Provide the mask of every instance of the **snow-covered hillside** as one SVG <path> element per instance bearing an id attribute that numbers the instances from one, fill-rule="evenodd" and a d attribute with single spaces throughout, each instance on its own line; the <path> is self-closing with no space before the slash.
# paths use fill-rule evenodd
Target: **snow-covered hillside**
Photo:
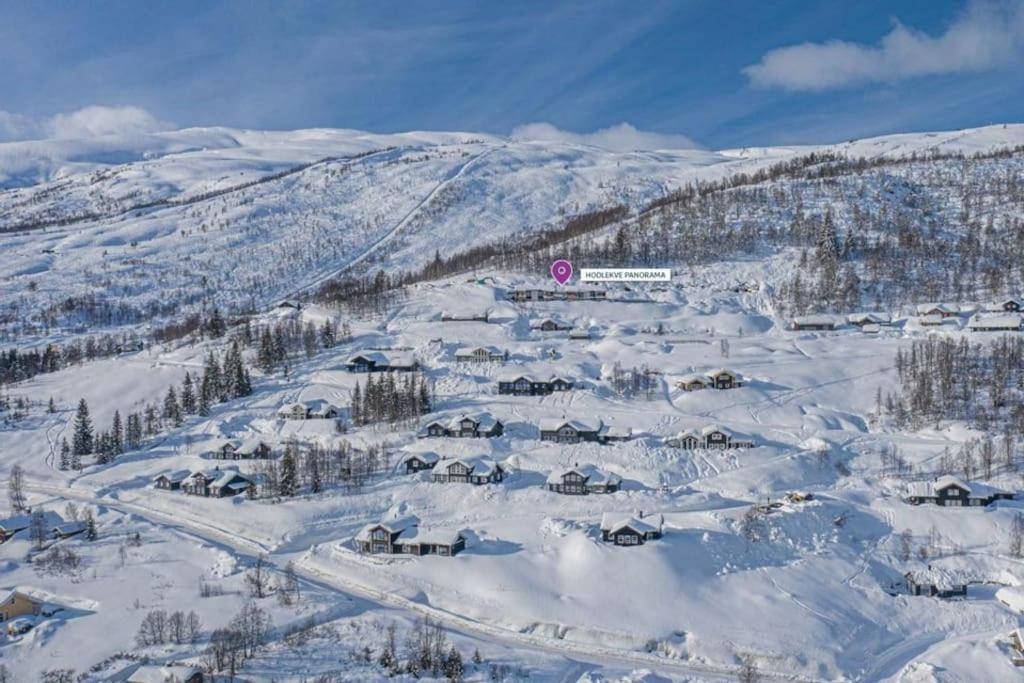
<path id="1" fill-rule="evenodd" d="M 866 224 L 850 254 L 890 226 L 908 227 L 906 253 L 926 259 L 910 239 L 925 232 L 946 250 L 969 250 L 1022 217 L 1013 179 L 1021 159 L 986 158 L 970 183 L 1000 185 L 1000 194 L 942 198 L 963 159 L 925 160 L 903 173 L 909 157 L 987 153 L 1024 145 L 1024 126 L 1001 126 L 951 133 L 892 136 L 822 147 L 612 153 L 598 148 L 458 133 L 384 135 L 322 130 L 273 133 L 206 128 L 124 138 L 0 144 L 0 321 L 12 345 L 27 349 L 119 328 L 145 334 L 146 326 L 207 308 L 249 313 L 213 331 L 50 362 L 0 388 L 0 481 L 12 492 L 0 511 L 0 586 L 39 600 L 46 609 L 0 636 L 0 663 L 13 680 L 38 680 L 63 668 L 88 682 L 113 680 L 148 660 L 230 670 L 221 658 L 249 633 L 241 676 L 253 681 L 443 680 L 458 652 L 462 679 L 645 683 L 728 680 L 933 682 L 1017 680 L 1010 633 L 1021 625 L 1024 500 L 1002 496 L 985 505 L 943 506 L 906 500 L 942 476 L 975 492 L 1020 493 L 1024 436 L 1016 425 L 1021 386 L 1005 387 L 994 410 L 967 423 L 943 418 L 939 395 L 968 404 L 997 373 L 979 373 L 934 396 L 918 360 L 910 389 L 895 367 L 917 341 L 949 337 L 964 356 L 984 358 L 983 345 L 1003 334 L 970 330 L 983 285 L 957 281 L 963 299 L 935 314 L 908 289 L 863 330 L 832 309 L 838 329 L 793 329 L 786 289 L 808 266 L 809 239 L 735 250 L 710 232 L 756 223 L 789 238 L 827 213 L 843 225 Z M 676 243 L 662 245 L 672 282 L 608 285 L 605 300 L 513 301 L 513 288 L 555 286 L 510 264 L 416 282 L 366 312 L 304 297 L 296 306 L 272 305 L 346 270 L 409 269 L 503 236 L 534 233 L 586 211 L 622 203 L 634 211 L 680 187 L 756 171 L 815 152 L 898 162 L 840 178 L 774 178 L 735 190 L 745 201 L 693 203 L 690 214 L 651 211 L 599 229 L 571 247 L 614 263 L 616 234 L 657 252 L 671 222 L 690 222 L 686 237 L 723 247 L 713 258 L 687 259 Z M 466 546 L 454 556 L 359 552 L 369 524 L 415 520 L 419 539 L 462 537 Z M 409 473 L 401 462 L 407 457 L 464 459 L 505 475 L 490 484 L 442 482 L 429 470 Z M 621 485 L 617 491 L 575 497 L 550 490 L 553 472 L 590 466 Z M 495 438 L 432 437 L 425 428 L 482 413 L 502 422 Z M 552 422 L 607 426 L 620 440 L 572 443 L 541 439 Z M 378 383 L 381 373 L 352 372 L 358 355 L 419 360 L 421 370 Z M 499 382 L 521 376 L 571 379 L 574 388 L 545 395 L 509 395 Z M 662 534 L 618 546 L 602 535 L 602 521 L 622 516 Z M 33 510 L 82 520 L 77 536 L 25 523 L 17 492 Z M 203 475 L 235 496 L 190 495 L 178 487 L 185 475 Z M 942 589 L 966 585 L 966 596 L 910 595 L 906 573 Z M 77 456 L 61 449 L 80 437 L 86 405 L 98 448 Z M 223 460 L 214 457 L 261 441 L 271 458 Z M 738 387 L 692 389 L 722 367 L 736 374 Z M 725 449 L 678 445 L 726 432 L 743 446 Z M 337 409 L 337 417 L 292 419 L 296 402 Z M 880 269 L 878 259 L 860 274 L 867 285 L 893 277 Z M 457 351 L 485 346 L 489 362 L 467 362 Z M 157 621 L 198 619 L 191 635 Z M 1008 344 L 993 351 L 1012 358 L 1021 350 Z M 252 478 L 249 490 L 225 470 Z"/>
<path id="2" fill-rule="evenodd" d="M 391 271 L 424 265 L 437 253 L 446 256 L 499 237 L 547 228 L 568 216 L 619 203 L 637 209 L 679 187 L 747 172 L 815 151 L 870 158 L 932 153 L 971 153 L 1014 147 L 1024 142 L 1024 126 L 1004 126 L 940 134 L 901 135 L 829 146 L 733 150 L 617 153 L 578 145 L 528 142 L 457 133 L 366 134 L 353 131 L 315 130 L 278 133 L 205 128 L 121 138 L 0 144 L 0 233 L 0 317 L 6 330 L 41 331 L 84 323 L 132 323 L 181 317 L 213 302 L 228 310 L 259 310 L 274 301 L 368 260 Z"/>

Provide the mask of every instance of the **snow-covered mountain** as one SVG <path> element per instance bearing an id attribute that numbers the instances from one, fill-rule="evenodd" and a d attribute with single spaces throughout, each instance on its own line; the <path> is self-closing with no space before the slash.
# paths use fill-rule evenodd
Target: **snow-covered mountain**
<path id="1" fill-rule="evenodd" d="M 814 152 L 869 158 L 901 158 L 932 153 L 975 153 L 1024 144 L 1024 126 L 1014 125 L 944 133 L 892 136 L 828 146 L 618 153 L 580 145 L 520 141 L 467 133 L 417 133 L 378 135 L 342 130 L 259 132 L 213 128 L 121 137 L 0 144 L 0 305 L 7 321 L 75 323 L 72 301 L 117 305 L 113 319 L 128 322 L 186 314 L 204 302 L 232 309 L 256 309 L 370 259 L 391 270 L 421 266 L 439 252 L 446 255 L 504 236 L 551 227 L 568 216 L 619 203 L 636 209 L 680 187 L 749 172 Z"/>

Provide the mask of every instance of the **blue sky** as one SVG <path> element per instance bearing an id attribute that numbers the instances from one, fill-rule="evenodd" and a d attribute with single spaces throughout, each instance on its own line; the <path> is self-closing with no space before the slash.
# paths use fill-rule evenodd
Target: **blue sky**
<path id="1" fill-rule="evenodd" d="M 68 123 L 88 119 L 89 131 L 122 125 L 119 112 L 130 111 L 124 126 L 213 125 L 274 129 L 328 126 L 386 132 L 415 129 L 466 130 L 508 134 L 530 124 L 550 124 L 525 131 L 589 133 L 625 122 L 672 146 L 694 143 L 713 148 L 841 140 L 900 131 L 945 129 L 1024 120 L 1024 0 L 801 2 L 793 0 L 586 1 L 302 2 L 0 2 L 0 140 L 47 136 L 81 130 Z M 112 108 L 107 118 L 72 114 L 93 104 Z"/>

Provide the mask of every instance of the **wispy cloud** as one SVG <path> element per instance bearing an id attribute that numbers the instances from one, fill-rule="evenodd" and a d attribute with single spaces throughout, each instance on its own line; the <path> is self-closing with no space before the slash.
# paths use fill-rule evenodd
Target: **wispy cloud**
<path id="1" fill-rule="evenodd" d="M 742 69 L 753 85 L 764 87 L 775 87 L 790 90 L 823 90 L 873 82 L 892 82 L 922 76 L 982 71 L 1005 66 L 1020 58 L 1024 48 L 1024 3 L 1003 4 L 976 1 L 939 36 L 931 36 L 899 23 L 874 46 L 835 40 L 823 43 L 806 43 L 774 49 L 764 54 L 759 62 Z"/>
<path id="2" fill-rule="evenodd" d="M 0 110 L 0 142 L 57 138 L 89 138 L 114 134 L 148 133 L 171 128 L 171 124 L 161 121 L 143 108 L 131 106 L 118 107 L 98 106 L 89 106 L 74 111 L 43 118 L 35 118 Z"/>
<path id="3" fill-rule="evenodd" d="M 512 131 L 512 137 L 518 139 L 592 145 L 614 151 L 628 151 L 670 149 L 690 149 L 701 147 L 692 138 L 678 134 L 665 134 L 640 130 L 625 122 L 589 133 L 576 133 L 560 129 L 549 123 L 530 123 L 516 128 Z"/>

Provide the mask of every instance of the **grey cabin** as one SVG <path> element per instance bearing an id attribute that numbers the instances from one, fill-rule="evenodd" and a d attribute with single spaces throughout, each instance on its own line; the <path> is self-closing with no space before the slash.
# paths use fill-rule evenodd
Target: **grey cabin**
<path id="1" fill-rule="evenodd" d="M 547 479 L 547 487 L 549 491 L 567 495 L 579 495 L 613 493 L 620 489 L 622 480 L 618 475 L 607 472 L 593 465 L 587 464 L 553 471 Z"/>
<path id="2" fill-rule="evenodd" d="M 465 538 L 461 532 L 443 529 L 422 529 L 414 518 L 366 525 L 355 537 L 355 546 L 361 552 L 371 554 L 413 555 L 418 556 L 428 555 L 453 556 L 465 549 Z"/>
<path id="3" fill-rule="evenodd" d="M 546 379 L 542 379 L 526 374 L 507 373 L 498 377 L 498 394 L 503 395 L 515 395 L 524 396 L 545 395 L 572 390 L 575 385 L 572 379 L 555 375 Z"/>
<path id="4" fill-rule="evenodd" d="M 467 483 L 475 485 L 481 485 L 499 483 L 504 479 L 505 471 L 501 465 L 488 457 L 479 456 L 463 458 L 446 458 L 439 461 L 433 469 L 432 479 L 436 483 Z"/>
<path id="5" fill-rule="evenodd" d="M 642 545 L 648 541 L 662 538 L 663 522 L 663 517 L 659 515 L 644 517 L 642 512 L 635 516 L 626 514 L 603 513 L 600 528 L 603 541 L 619 546 L 631 546 Z"/>
<path id="6" fill-rule="evenodd" d="M 943 476 L 934 481 L 918 482 L 911 482 L 908 486 L 906 501 L 912 505 L 933 504 L 941 506 L 966 507 L 986 506 L 997 500 L 1008 500 L 1014 498 L 1014 494 L 981 484 L 969 484 L 956 477 L 950 476 Z"/>

